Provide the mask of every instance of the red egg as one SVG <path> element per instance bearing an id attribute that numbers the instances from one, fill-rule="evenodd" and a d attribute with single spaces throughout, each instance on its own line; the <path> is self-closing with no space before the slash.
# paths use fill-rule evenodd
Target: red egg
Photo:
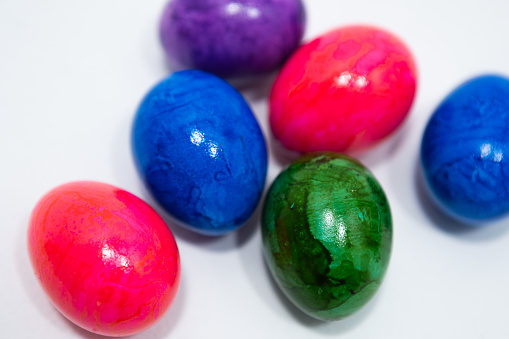
<path id="1" fill-rule="evenodd" d="M 165 223 L 157 213 L 143 201 L 130 193 L 110 185 L 94 182 L 74 182 L 54 188 L 40 200 L 33 211 L 28 230 L 28 251 L 33 270 L 44 290 L 59 311 L 78 326 L 95 333 L 111 336 L 126 336 L 145 330 L 161 318 L 172 302 L 178 289 L 180 278 L 180 261 L 178 249 L 173 236 Z"/>
<path id="2" fill-rule="evenodd" d="M 353 152 L 365 149 L 381 140 L 395 130 L 403 122 L 411 107 L 416 89 L 416 67 L 411 53 L 401 40 L 390 33 L 380 29 L 364 26 L 349 26 L 332 31 L 300 47 L 283 67 L 274 84 L 270 98 L 270 123 L 274 135 L 286 148 L 303 153 L 317 151 Z"/>

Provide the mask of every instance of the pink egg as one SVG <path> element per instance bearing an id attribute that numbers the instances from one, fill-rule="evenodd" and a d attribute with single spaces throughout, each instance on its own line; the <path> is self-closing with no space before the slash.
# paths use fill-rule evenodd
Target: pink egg
<path id="1" fill-rule="evenodd" d="M 317 151 L 353 152 L 366 149 L 386 137 L 398 127 L 409 112 L 415 95 L 417 78 L 415 65 L 412 55 L 404 43 L 392 34 L 383 30 L 367 26 L 348 26 L 331 31 L 300 47 L 283 67 L 274 84 L 270 98 L 270 123 L 274 135 L 286 148 L 303 153 Z"/>
<path id="2" fill-rule="evenodd" d="M 42 287 L 57 309 L 66 317 L 80 327 L 95 333 L 111 336 L 126 336 L 145 330 L 157 322 L 169 308 L 177 292 L 180 279 L 180 261 L 178 249 L 173 236 L 165 223 L 153 209 L 140 199 L 125 191 L 110 185 L 85 181 L 65 184 L 52 190 L 41 199 L 33 210 L 28 231 L 28 251 L 33 269 Z"/>

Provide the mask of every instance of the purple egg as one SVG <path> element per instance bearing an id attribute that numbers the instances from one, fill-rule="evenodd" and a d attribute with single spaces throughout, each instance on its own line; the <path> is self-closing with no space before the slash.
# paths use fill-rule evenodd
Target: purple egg
<path id="1" fill-rule="evenodd" d="M 177 69 L 198 68 L 223 77 L 231 77 L 255 75 L 272 71 L 278 68 L 298 46 L 304 33 L 305 25 L 305 10 L 301 0 L 170 0 L 165 9 L 161 20 L 160 31 L 161 39 L 171 65 Z"/>

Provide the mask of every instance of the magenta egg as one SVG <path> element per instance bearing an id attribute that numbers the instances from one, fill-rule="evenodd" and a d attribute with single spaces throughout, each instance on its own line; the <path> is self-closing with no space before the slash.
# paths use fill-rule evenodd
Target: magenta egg
<path id="1" fill-rule="evenodd" d="M 43 289 L 60 312 L 76 325 L 95 333 L 111 336 L 126 336 L 145 330 L 157 322 L 169 308 L 177 292 L 180 279 L 180 257 L 174 237 L 161 217 L 147 204 L 132 194 L 110 185 L 85 181 L 65 184 L 54 189 L 41 198 L 32 213 L 28 231 L 28 252 L 33 269 Z"/>
<path id="2" fill-rule="evenodd" d="M 284 65 L 273 86 L 270 98 L 270 124 L 274 136 L 286 148 L 302 153 L 321 151 L 331 151 L 351 154 L 368 149 L 388 136 L 400 126 L 408 114 L 413 102 L 417 86 L 417 74 L 416 65 L 411 52 L 404 42 L 392 33 L 376 27 L 358 25 L 337 28 L 320 36 L 299 48 Z"/>

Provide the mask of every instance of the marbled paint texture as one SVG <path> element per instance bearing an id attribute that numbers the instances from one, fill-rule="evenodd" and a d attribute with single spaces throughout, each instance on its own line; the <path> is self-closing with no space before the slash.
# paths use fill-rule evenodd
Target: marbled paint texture
<path id="1" fill-rule="evenodd" d="M 267 169 L 267 149 L 262 131 L 250 108 L 240 93 L 225 81 L 209 73 L 198 70 L 185 70 L 173 74 L 153 88 L 144 99 L 136 115 L 133 131 L 133 141 L 134 157 L 140 174 L 152 194 L 163 207 L 184 226 L 200 234 L 216 236 L 230 232 L 243 225 L 253 213 L 263 193 Z"/>
<path id="2" fill-rule="evenodd" d="M 309 315 L 322 320 L 338 320 L 355 312 L 368 302 L 380 286 L 388 266 L 392 244 L 392 221 L 389 205 L 384 193 L 377 181 L 365 167 L 356 161 L 345 156 L 333 153 L 318 153 L 307 155 L 298 160 L 280 174 L 271 186 L 264 204 L 262 223 L 262 236 L 268 265 L 275 279 L 291 301 Z"/>
<path id="3" fill-rule="evenodd" d="M 282 69 L 275 82 L 270 97 L 270 123 L 274 135 L 285 147 L 298 152 L 328 151 L 345 152 L 349 153 L 365 149 L 383 139 L 398 127 L 409 112 L 416 90 L 416 69 L 412 55 L 403 42 L 390 33 L 380 29 L 364 26 L 348 26 L 331 31 L 300 47 L 291 57 Z"/>
<path id="4" fill-rule="evenodd" d="M 78 326 L 95 333 L 111 336 L 126 336 L 145 330 L 158 321 L 169 307 L 177 292 L 180 279 L 180 262 L 178 249 L 172 234 L 165 223 L 153 209 L 140 199 L 125 191 L 109 185 L 95 182 L 74 182 L 57 187 L 45 195 L 34 208 L 28 228 L 28 251 L 34 272 L 44 290 L 59 311 Z"/>
<path id="5" fill-rule="evenodd" d="M 508 167 L 509 135 L 509 78 L 492 75 L 484 75 L 469 80 L 457 88 L 446 97 L 430 118 L 423 136 L 421 148 L 421 158 L 426 181 L 434 199 L 447 214 L 467 223 L 477 223 L 506 215 L 509 211 L 509 171 Z"/>

